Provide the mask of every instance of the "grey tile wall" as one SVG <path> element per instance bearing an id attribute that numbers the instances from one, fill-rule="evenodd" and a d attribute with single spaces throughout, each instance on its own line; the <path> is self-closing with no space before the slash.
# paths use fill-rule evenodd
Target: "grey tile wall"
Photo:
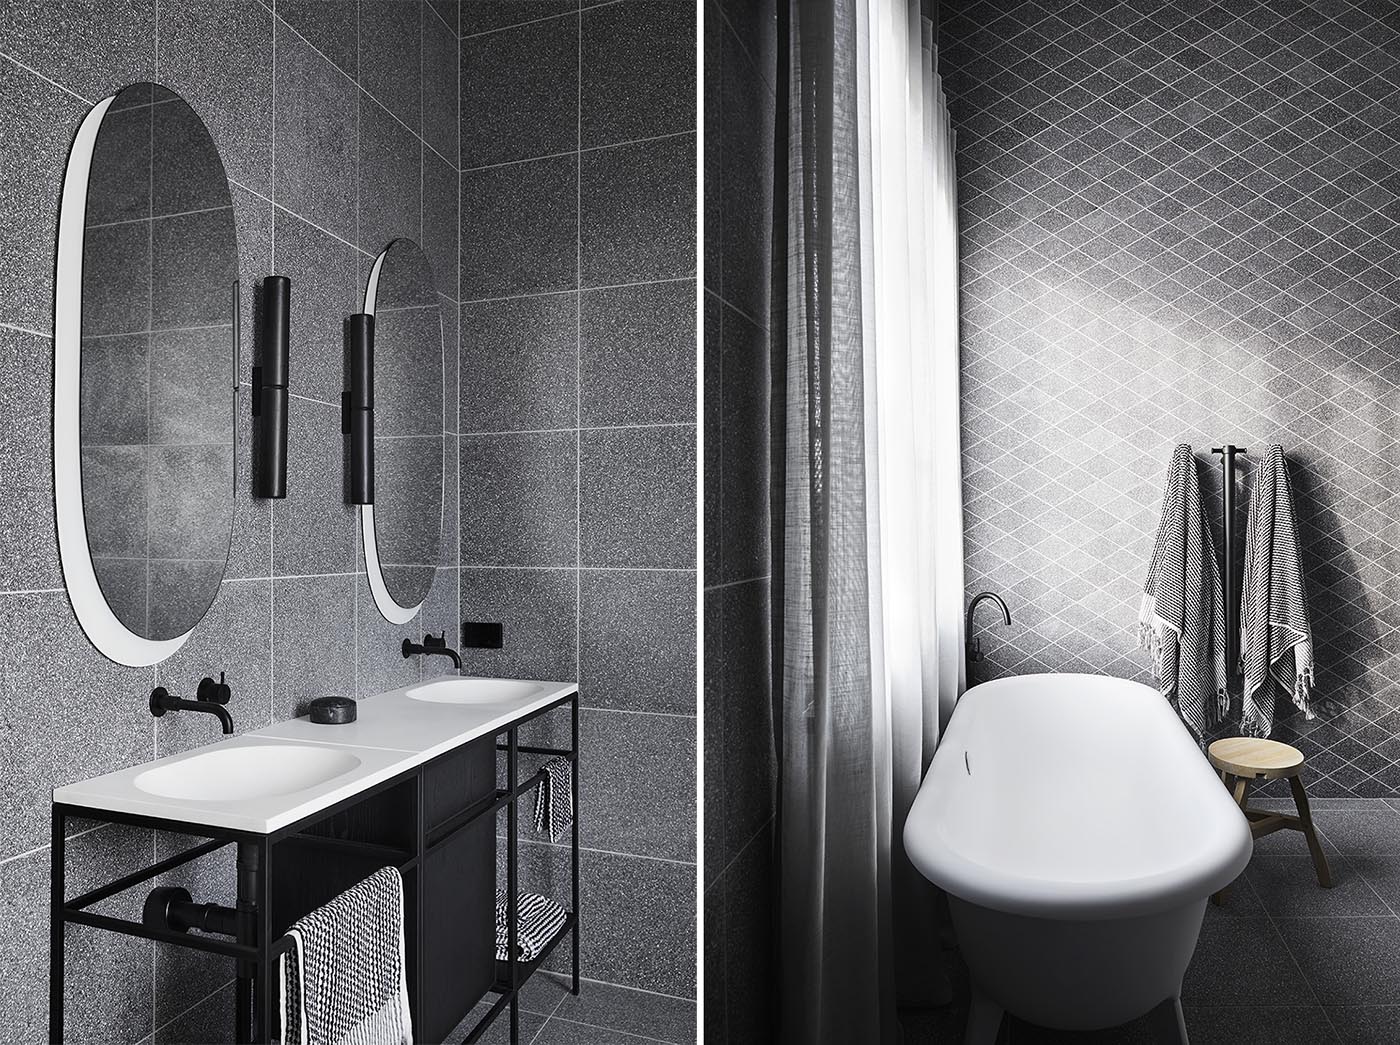
<path id="1" fill-rule="evenodd" d="M 695 4 L 626 0 L 604 5 L 505 0 L 461 6 L 461 233 L 460 337 L 461 619 L 504 622 L 504 649 L 463 651 L 468 673 L 580 680 L 582 697 L 583 895 L 583 976 L 682 999 L 695 998 L 696 516 Z M 528 833 L 526 887 L 567 892 L 567 850 Z M 618 77 L 640 61 L 647 75 L 632 89 Z M 621 65 L 620 47 L 646 55 Z"/>
<path id="2" fill-rule="evenodd" d="M 769 325 L 774 137 L 776 7 L 773 0 L 707 0 L 704 49 L 705 158 L 704 437 L 704 823 L 705 1041 L 715 1043 L 772 1040 L 770 975 L 775 760 L 771 708 L 769 618 L 771 571 L 769 556 Z"/>
<path id="3" fill-rule="evenodd" d="M 1084 669 L 1149 680 L 1149 664 L 1135 644 L 1136 615 L 1170 449 L 1189 441 L 1207 468 L 1208 499 L 1218 505 L 1219 482 L 1207 450 L 1227 440 L 1257 451 L 1280 442 L 1292 462 L 1316 646 L 1318 690 L 1332 710 L 1316 724 L 1287 718 L 1275 734 L 1299 744 L 1312 759 L 1315 795 L 1384 796 L 1400 786 L 1400 700 L 1395 579 L 1400 563 L 1397 444 L 1400 213 L 1398 32 L 1390 6 L 1299 4 L 1267 0 L 1197 5 L 992 3 L 944 5 L 940 58 L 957 134 L 963 289 L 963 460 L 968 588 L 1000 590 L 1011 605 L 1015 626 L 983 635 L 989 673 Z"/>
<path id="4" fill-rule="evenodd" d="M 7 1042 L 47 1040 L 46 950 L 43 940 L 49 794 L 51 787 L 216 739 L 203 716 L 151 719 L 145 701 L 156 683 L 187 692 L 203 675 L 225 670 L 235 693 L 229 708 L 240 731 L 292 715 L 307 697 L 328 691 L 367 694 L 441 668 L 404 661 L 393 646 L 403 635 L 382 623 L 367 596 L 354 514 L 341 504 L 339 417 L 341 321 L 357 305 L 369 263 L 391 235 L 419 237 L 434 260 L 445 320 L 449 486 L 442 565 L 422 626 L 453 631 L 459 610 L 457 504 L 458 78 L 456 5 L 447 1 L 366 5 L 349 0 L 265 3 L 253 0 L 121 3 L 27 0 L 0 5 L 0 281 L 0 401 L 10 422 L 0 432 L 0 610 L 0 925 Z M 246 393 L 240 408 L 239 489 L 229 570 L 209 614 L 177 655 L 155 669 L 126 669 L 107 662 L 83 638 L 62 589 L 53 524 L 50 432 L 53 233 L 70 137 L 90 105 L 132 81 L 152 79 L 179 91 L 209 125 L 233 182 L 244 302 L 251 309 L 257 280 L 275 270 L 292 276 L 295 307 L 288 499 L 274 503 L 250 498 Z M 189 962 L 107 933 L 73 933 L 67 955 L 70 1041 L 231 1041 L 231 968 L 204 963 L 192 981 Z M 152 836 L 79 824 L 68 849 L 72 888 L 151 860 Z M 217 866 L 200 886 L 223 889 L 232 866 Z M 253 360 L 245 349 L 243 381 Z"/>

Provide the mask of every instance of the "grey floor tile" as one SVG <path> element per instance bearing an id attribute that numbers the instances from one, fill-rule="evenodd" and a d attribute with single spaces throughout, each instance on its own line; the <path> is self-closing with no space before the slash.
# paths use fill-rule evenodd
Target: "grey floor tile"
<path id="1" fill-rule="evenodd" d="M 1277 924 L 1289 949 L 1320 1002 L 1325 1006 L 1359 1004 L 1400 1004 L 1400 977 L 1395 976 L 1395 969 L 1400 966 L 1400 921 L 1393 916 L 1381 917 L 1322 919 L 1279 919 Z"/>
<path id="2" fill-rule="evenodd" d="M 1329 860 L 1332 888 L 1321 888 L 1311 857 L 1305 854 L 1255 855 L 1246 871 L 1249 882 L 1267 912 L 1274 917 L 1344 917 L 1390 913 L 1389 908 L 1344 856 L 1335 853 Z"/>
<path id="3" fill-rule="evenodd" d="M 523 1006 L 519 1016 L 520 1042 L 524 1045 L 530 1045 L 538 1040 L 538 1036 L 546 1021 L 546 1016 L 525 1010 Z M 481 1045 L 507 1045 L 510 1041 L 510 1017 L 508 1009 L 500 1014 L 487 1032 L 478 1040 Z M 488 995 L 486 1001 L 479 1003 L 457 1028 L 448 1035 L 446 1040 L 450 1042 L 461 1042 L 489 1009 L 489 1002 L 494 1000 L 494 995 Z"/>
<path id="4" fill-rule="evenodd" d="M 1205 1008 L 1188 1006 L 1184 1010 L 1192 1045 L 1296 1045 L 1305 1042 L 1319 1044 L 1338 1041 L 1337 1036 L 1327 1015 L 1320 1007 L 1303 1005 L 1264 1007 L 1243 1004 L 1239 1006 Z"/>
<path id="5" fill-rule="evenodd" d="M 1387 1045 L 1400 1040 L 1400 1006 L 1345 1006 L 1329 1008 L 1325 1011 L 1337 1034 L 1339 1040 L 1346 1045 Z"/>
<path id="6" fill-rule="evenodd" d="M 1393 810 L 1344 808 L 1337 808 L 1318 813 L 1317 822 L 1324 836 L 1342 853 L 1384 854 L 1400 854 L 1400 814 Z"/>
<path id="7" fill-rule="evenodd" d="M 230 1045 L 234 1042 L 235 1012 L 235 986 L 231 981 L 212 995 L 196 1002 L 186 1011 L 156 1029 L 154 1039 L 156 1045 Z"/>
<path id="8" fill-rule="evenodd" d="M 651 1040 L 614 1029 L 583 1024 L 553 1016 L 534 1040 L 537 1045 L 647 1045 Z"/>
<path id="9" fill-rule="evenodd" d="M 1244 997 L 1262 1005 L 1285 1005 L 1294 1003 L 1299 997 L 1308 997 L 1308 986 L 1298 965 L 1285 947 L 1278 931 L 1268 918 L 1211 919 L 1203 924 L 1194 956 L 1183 981 L 1183 1001 L 1195 1005 L 1229 1005 Z M 1309 921 L 1302 925 L 1340 923 Z M 1249 961 L 1241 961 L 1241 955 L 1249 955 Z"/>
<path id="10" fill-rule="evenodd" d="M 554 1013 L 554 1018 L 592 1027 L 612 1029 L 675 1045 L 691 1045 L 696 1039 L 696 1004 L 693 1000 L 681 999 L 639 991 L 606 983 L 585 981 L 578 996 L 566 995 Z"/>

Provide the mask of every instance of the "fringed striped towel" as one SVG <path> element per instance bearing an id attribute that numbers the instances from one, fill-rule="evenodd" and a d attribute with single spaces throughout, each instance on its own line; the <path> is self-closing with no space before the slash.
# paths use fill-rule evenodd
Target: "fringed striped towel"
<path id="1" fill-rule="evenodd" d="M 517 949 L 519 960 L 530 961 L 537 957 L 563 925 L 567 917 L 567 912 L 562 905 L 539 894 L 520 892 L 517 896 Z M 509 951 L 506 891 L 498 888 L 496 898 L 496 958 L 501 962 L 509 959 Z"/>
<path id="2" fill-rule="evenodd" d="M 1150 653 L 1161 693 L 1174 702 L 1181 717 L 1199 740 L 1229 712 L 1224 645 L 1223 598 L 1209 523 L 1202 502 L 1196 462 L 1189 445 L 1180 444 L 1173 453 L 1160 521 L 1140 611 L 1139 641 Z"/>
<path id="3" fill-rule="evenodd" d="M 1255 473 L 1247 525 L 1245 572 L 1242 591 L 1241 640 L 1244 701 L 1241 728 L 1246 735 L 1265 738 L 1272 732 L 1274 703 L 1270 676 L 1292 696 L 1293 703 L 1311 720 L 1314 716 L 1313 701 L 1314 671 L 1312 638 L 1297 538 L 1292 490 L 1282 446 L 1273 445 Z"/>
<path id="4" fill-rule="evenodd" d="M 534 812 L 534 826 L 537 831 L 547 832 L 550 841 L 557 841 L 558 837 L 573 822 L 573 803 L 572 764 L 568 758 L 556 755 L 544 764 L 545 778 L 536 792 L 536 800 Z"/>
<path id="5" fill-rule="evenodd" d="M 279 963 L 282 1045 L 412 1045 L 413 1038 L 405 972 L 402 880 L 397 869 L 386 866 L 295 923 L 289 931 L 295 945 Z"/>

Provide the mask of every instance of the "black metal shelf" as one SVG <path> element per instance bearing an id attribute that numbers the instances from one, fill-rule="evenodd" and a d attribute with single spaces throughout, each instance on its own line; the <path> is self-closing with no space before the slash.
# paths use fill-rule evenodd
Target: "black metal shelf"
<path id="1" fill-rule="evenodd" d="M 521 977 L 522 984 L 546 962 L 561 941 L 573 931 L 577 919 L 573 912 L 568 912 L 564 922 L 535 957 L 528 960 L 518 960 L 516 964 Z M 496 959 L 496 979 L 491 989 L 494 993 L 504 993 L 510 990 L 510 960 Z"/>

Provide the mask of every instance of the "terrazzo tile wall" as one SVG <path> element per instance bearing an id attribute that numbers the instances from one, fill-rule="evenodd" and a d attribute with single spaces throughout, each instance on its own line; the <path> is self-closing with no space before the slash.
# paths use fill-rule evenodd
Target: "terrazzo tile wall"
<path id="1" fill-rule="evenodd" d="M 1396 407 L 1400 368 L 1400 172 L 1400 34 L 1393 5 L 1287 3 L 1276 0 L 1179 5 L 1112 2 L 1060 4 L 993 0 L 944 5 L 939 54 L 957 135 L 962 254 L 964 486 L 968 591 L 999 590 L 1010 604 L 1014 626 L 983 631 L 984 675 L 1085 669 L 1149 681 L 1149 662 L 1136 648 L 1136 613 L 1172 446 L 1188 441 L 1204 466 L 1208 503 L 1219 506 L 1220 481 L 1208 449 L 1227 440 L 1257 453 L 1282 443 L 1292 466 L 1316 647 L 1318 692 L 1329 708 L 1317 723 L 1286 719 L 1274 735 L 1298 744 L 1309 757 L 1315 796 L 1385 796 L 1400 787 L 1400 660 L 1392 638 L 1400 622 L 1400 539 Z"/>
<path id="2" fill-rule="evenodd" d="M 463 651 L 469 674 L 579 680 L 581 688 L 582 970 L 585 977 L 687 999 L 696 995 L 696 372 L 696 5 L 688 0 L 632 0 L 603 4 L 519 0 L 461 5 L 461 247 L 460 318 L 461 620 L 503 622 L 503 649 Z M 525 887 L 567 896 L 568 848 L 528 831 L 521 837 Z"/>
<path id="3" fill-rule="evenodd" d="M 705 30 L 705 404 L 705 537 L 704 560 L 705 698 L 705 1041 L 710 1042 L 770 1041 L 772 868 L 775 759 L 770 697 L 769 430 L 769 329 L 777 27 L 774 0 L 707 0 Z"/>
<path id="4" fill-rule="evenodd" d="M 213 719 L 185 714 L 152 720 L 145 701 L 157 683 L 186 695 L 202 675 L 225 671 L 234 693 L 229 709 L 240 730 L 293 716 L 307 698 L 329 692 L 368 695 L 442 667 L 403 660 L 396 647 L 404 633 L 379 619 L 362 576 L 355 513 L 342 503 L 340 412 L 343 316 L 357 309 L 369 264 L 391 237 L 408 235 L 426 247 L 442 295 L 449 394 L 443 424 L 455 449 L 458 196 L 457 5 L 451 0 L 358 4 L 353 0 L 278 0 L 276 10 L 255 0 L 11 0 L 0 6 L 0 409 L 0 740 L 0 993 L 5 1000 L 0 1042 L 47 1041 L 48 796 L 52 787 L 217 739 Z M 209 614 L 180 653 L 154 669 L 122 669 L 97 654 L 79 630 L 63 589 L 54 536 L 50 439 L 54 241 L 61 180 L 73 131 L 92 104 L 131 82 L 160 81 L 182 95 L 208 124 L 230 177 L 236 212 L 246 338 L 257 280 L 273 271 L 292 277 L 293 301 L 288 499 L 275 502 L 250 499 L 246 390 L 241 400 L 236 517 L 228 572 Z M 67 951 L 69 1041 L 221 1041 L 232 1035 L 229 965 L 75 927 Z M 68 842 L 71 890 L 149 862 L 158 844 L 146 833 L 78 824 Z M 457 613 L 456 453 L 452 453 L 442 566 L 420 628 L 454 632 Z M 184 877 L 202 898 L 227 899 L 231 855 Z M 245 339 L 242 380 L 255 360 Z"/>

